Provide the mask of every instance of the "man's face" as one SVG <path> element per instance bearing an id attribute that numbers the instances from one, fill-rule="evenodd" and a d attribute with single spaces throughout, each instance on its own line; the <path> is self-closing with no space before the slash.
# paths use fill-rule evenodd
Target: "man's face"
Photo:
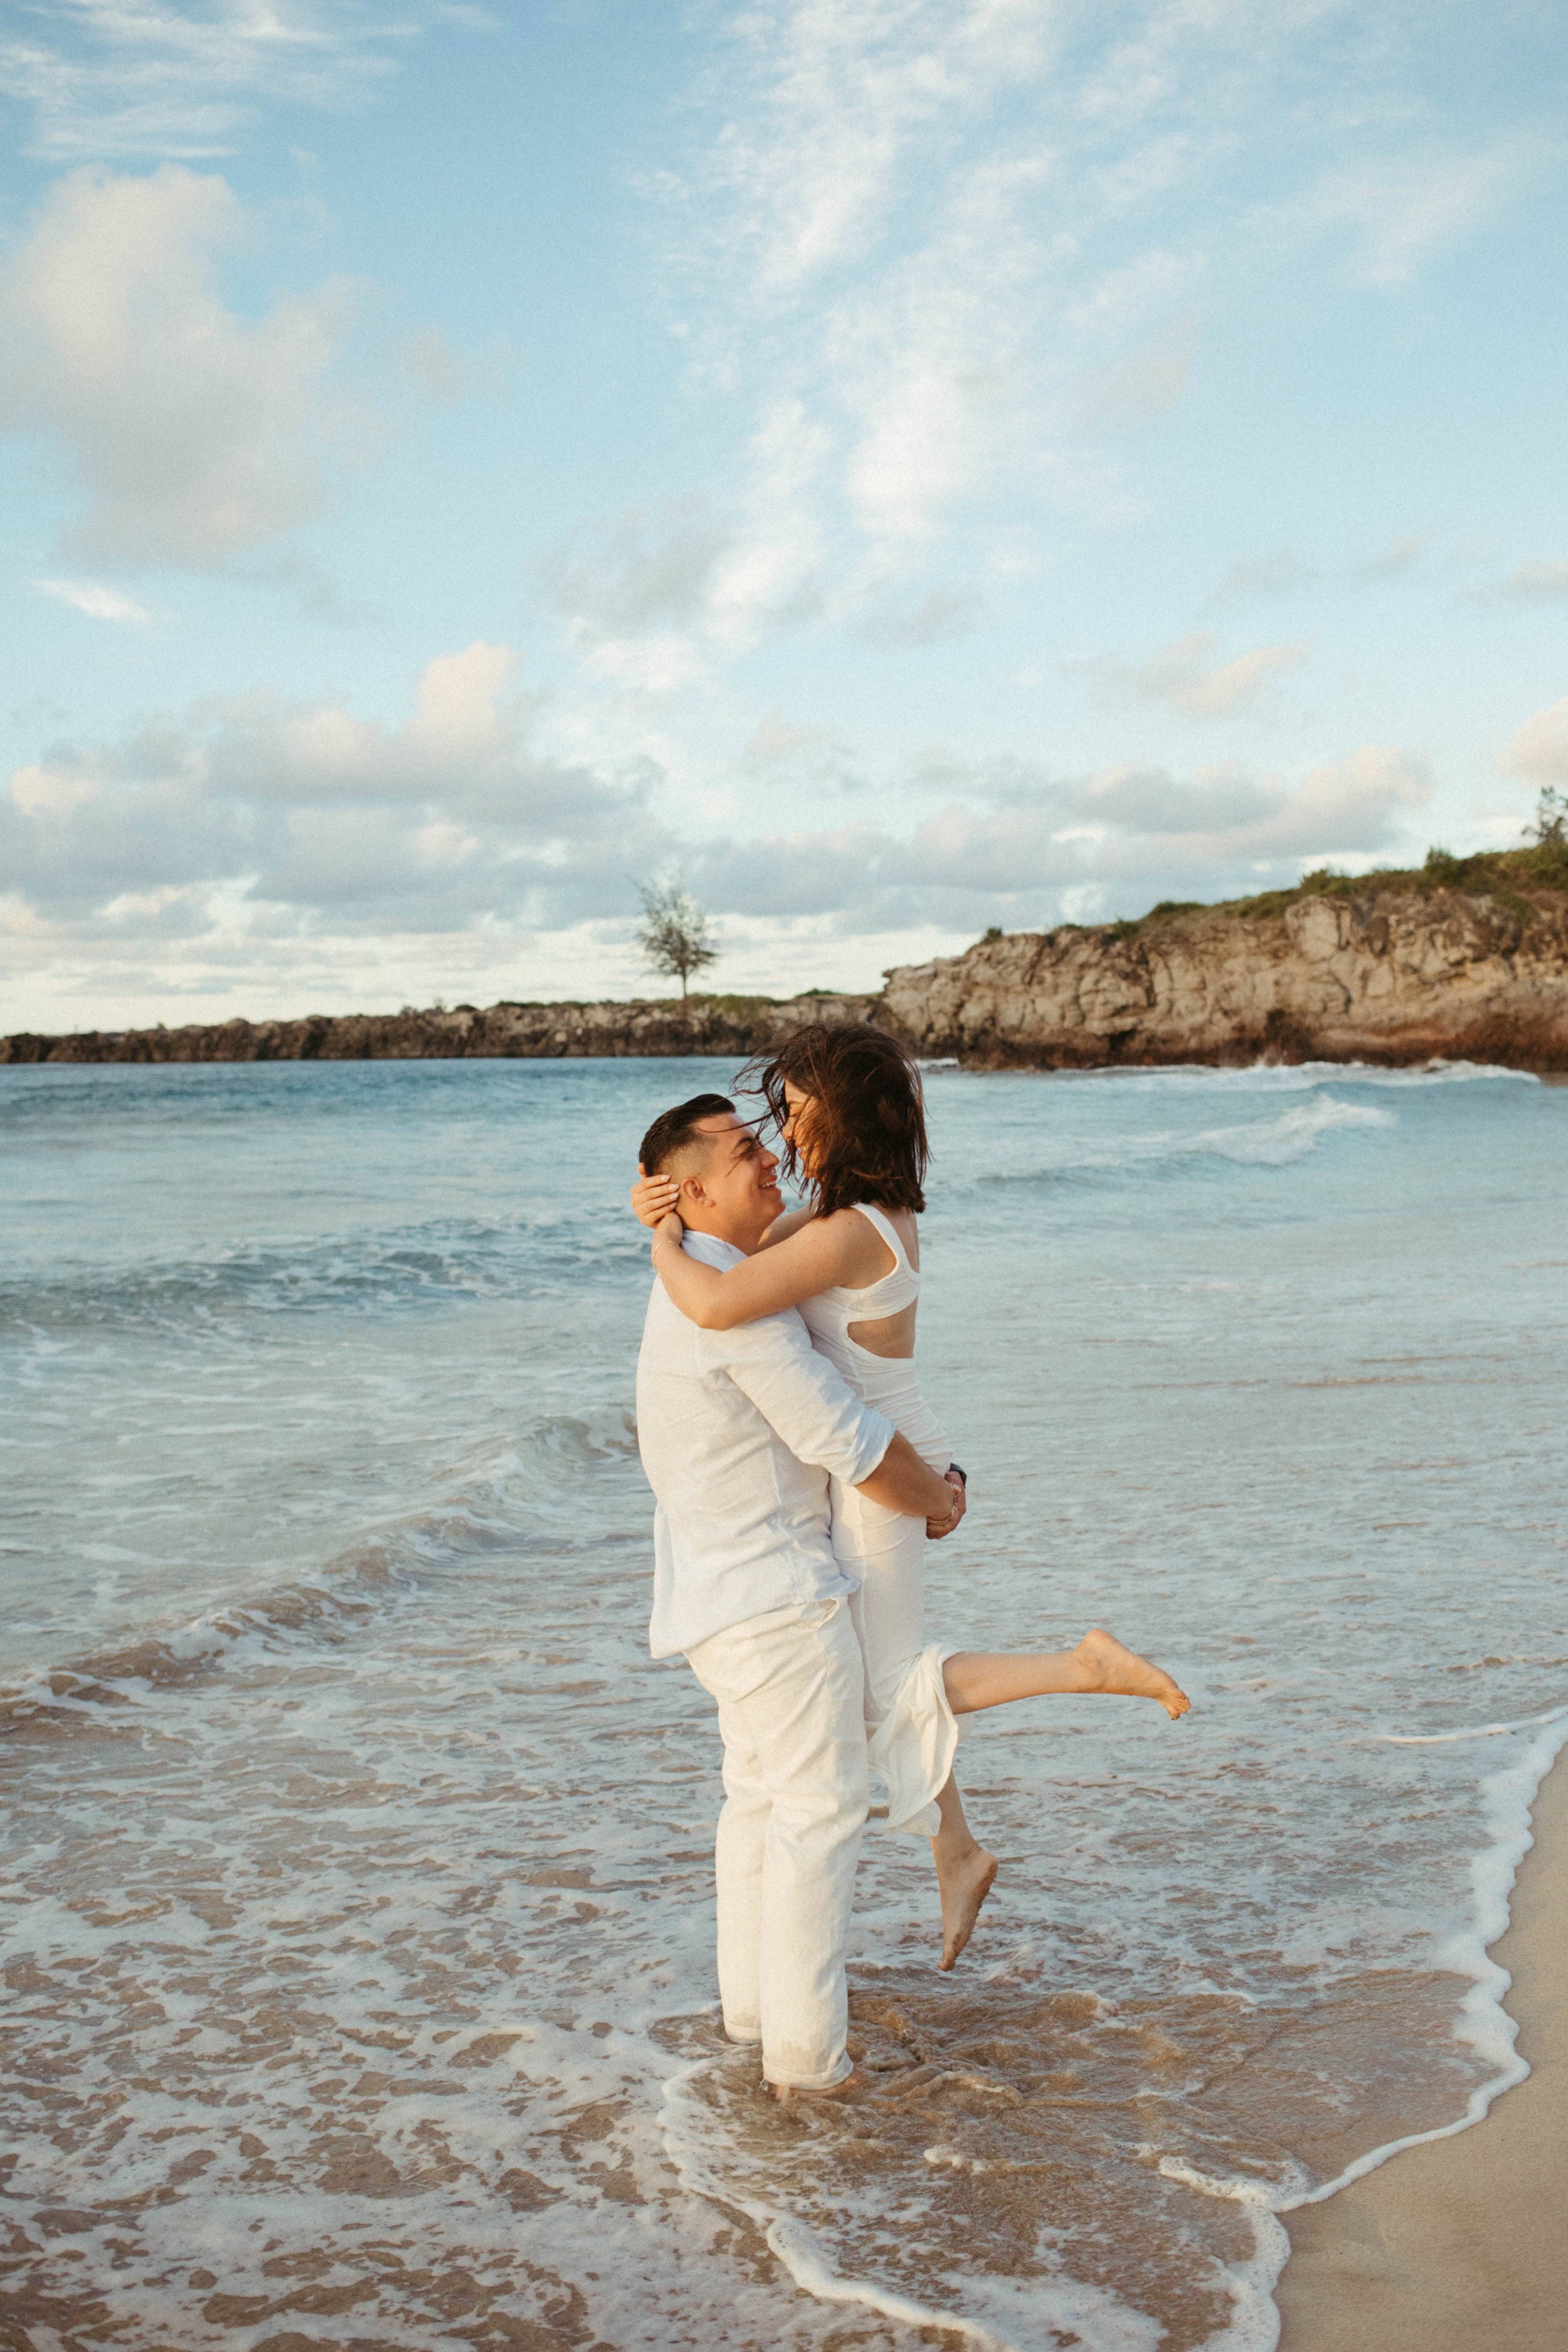
<path id="1" fill-rule="evenodd" d="M 754 1248 L 767 1228 L 783 1211 L 783 1197 L 775 1180 L 778 1160 L 763 1149 L 752 1129 L 732 1113 L 714 1114 L 698 1123 L 698 1133 L 714 1139 L 701 1165 L 682 1177 L 678 1208 L 684 1220 L 696 1230 L 710 1233 L 748 1250 Z"/>

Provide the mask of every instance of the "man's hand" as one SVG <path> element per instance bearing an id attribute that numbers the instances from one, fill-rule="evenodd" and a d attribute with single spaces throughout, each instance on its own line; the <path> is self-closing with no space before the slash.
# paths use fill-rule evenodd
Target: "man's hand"
<path id="1" fill-rule="evenodd" d="M 939 1540 L 954 1531 L 963 1517 L 967 1507 L 966 1490 L 962 1474 L 954 1467 L 950 1467 L 943 1476 L 954 1497 L 954 1506 L 951 1517 L 945 1520 L 927 1520 L 928 1539 Z"/>
<path id="2" fill-rule="evenodd" d="M 960 1514 L 962 1499 L 945 1479 L 924 1462 L 901 1433 L 895 1432 L 882 1462 L 869 1477 L 858 1483 L 857 1490 L 884 1507 L 925 1522 L 931 1531 L 949 1532 Z"/>
<path id="3" fill-rule="evenodd" d="M 634 1215 L 647 1227 L 657 1228 L 662 1219 L 676 1208 L 679 1189 L 677 1180 L 668 1175 L 646 1176 L 640 1172 L 630 1192 L 630 1204 Z"/>

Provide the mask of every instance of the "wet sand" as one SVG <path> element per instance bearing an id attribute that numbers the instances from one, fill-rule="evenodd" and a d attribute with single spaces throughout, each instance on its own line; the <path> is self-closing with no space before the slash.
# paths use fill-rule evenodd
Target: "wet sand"
<path id="1" fill-rule="evenodd" d="M 1524 1859 L 1512 1901 L 1510 1926 L 1492 1953 L 1514 1979 L 1505 2005 L 1520 2024 L 1519 2049 L 1532 2068 L 1529 2078 L 1500 2097 L 1481 2124 L 1455 2137 L 1407 2149 L 1334 2198 L 1286 2217 L 1293 2252 L 1276 2292 L 1284 2319 L 1279 2352 L 1561 2352 L 1568 2338 L 1568 2235 L 1563 2227 L 1564 2189 L 1568 2180 L 1568 1759 L 1566 1754 L 1543 1783 L 1533 1812 L 1534 1848 Z"/>

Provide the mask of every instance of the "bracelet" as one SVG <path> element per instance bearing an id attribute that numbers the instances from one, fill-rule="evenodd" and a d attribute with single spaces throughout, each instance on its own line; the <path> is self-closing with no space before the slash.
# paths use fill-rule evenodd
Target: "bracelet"
<path id="1" fill-rule="evenodd" d="M 966 1490 L 967 1486 L 967 1475 L 962 1466 L 954 1461 L 950 1463 L 949 1468 L 950 1474 L 955 1474 L 959 1479 L 963 1487 Z"/>

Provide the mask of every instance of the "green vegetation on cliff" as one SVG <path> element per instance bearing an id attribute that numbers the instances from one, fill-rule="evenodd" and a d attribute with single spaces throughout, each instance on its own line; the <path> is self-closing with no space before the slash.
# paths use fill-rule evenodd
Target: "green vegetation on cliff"
<path id="1" fill-rule="evenodd" d="M 1568 795 L 1548 787 L 1542 792 L 1536 815 L 1521 847 L 1458 856 L 1437 845 L 1429 849 L 1420 867 L 1398 868 L 1379 866 L 1353 877 L 1326 866 L 1310 872 L 1293 886 L 1217 902 L 1162 900 L 1139 918 L 1120 918 L 1102 925 L 1060 925 L 1058 930 L 1099 930 L 1119 939 L 1132 939 L 1148 924 L 1181 918 L 1229 915 L 1241 919 L 1274 915 L 1305 897 L 1363 897 L 1386 891 L 1427 895 L 1445 890 L 1496 900 L 1525 925 L 1534 920 L 1539 910 L 1525 891 L 1568 890 Z M 993 926 L 976 944 L 986 945 L 1005 936 Z"/>

